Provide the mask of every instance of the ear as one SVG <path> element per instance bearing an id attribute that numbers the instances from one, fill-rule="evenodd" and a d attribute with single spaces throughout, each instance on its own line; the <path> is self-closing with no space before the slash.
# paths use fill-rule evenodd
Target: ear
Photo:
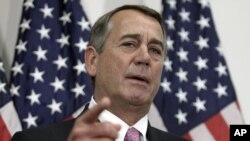
<path id="1" fill-rule="evenodd" d="M 98 53 L 97 53 L 95 48 L 92 46 L 90 46 L 86 48 L 85 53 L 85 66 L 88 73 L 91 77 L 94 77 L 96 74 L 97 67 Z"/>

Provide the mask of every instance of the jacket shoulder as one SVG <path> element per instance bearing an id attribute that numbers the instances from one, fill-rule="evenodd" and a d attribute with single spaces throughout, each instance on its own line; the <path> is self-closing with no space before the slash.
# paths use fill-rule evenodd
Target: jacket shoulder
<path id="1" fill-rule="evenodd" d="M 74 124 L 74 121 L 76 120 L 71 120 L 60 123 L 59 123 L 43 126 L 38 127 L 25 130 L 15 133 L 12 139 L 12 141 L 50 141 L 66 141 L 69 134 Z"/>
<path id="2" fill-rule="evenodd" d="M 151 126 L 149 130 L 150 130 L 148 134 L 149 141 L 159 141 L 157 140 L 166 141 L 189 141 L 179 136 L 163 131 L 158 129 Z"/>

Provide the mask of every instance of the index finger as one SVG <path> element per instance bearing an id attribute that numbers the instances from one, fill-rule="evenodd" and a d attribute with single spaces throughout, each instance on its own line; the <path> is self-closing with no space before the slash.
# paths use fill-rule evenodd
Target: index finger
<path id="1" fill-rule="evenodd" d="M 84 121 L 88 123 L 92 123 L 96 121 L 100 113 L 111 105 L 111 102 L 109 98 L 107 97 L 103 97 L 105 98 L 102 98 L 100 102 L 98 104 L 91 108 L 79 118 L 81 118 L 81 121 Z"/>

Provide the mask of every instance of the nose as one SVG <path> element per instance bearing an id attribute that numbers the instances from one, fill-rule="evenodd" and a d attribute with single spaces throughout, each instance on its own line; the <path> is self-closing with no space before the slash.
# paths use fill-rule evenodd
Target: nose
<path id="1" fill-rule="evenodd" d="M 142 46 L 138 48 L 135 59 L 135 64 L 138 65 L 143 65 L 148 66 L 150 65 L 150 61 L 151 57 L 150 59 L 150 54 L 149 54 L 147 46 Z"/>

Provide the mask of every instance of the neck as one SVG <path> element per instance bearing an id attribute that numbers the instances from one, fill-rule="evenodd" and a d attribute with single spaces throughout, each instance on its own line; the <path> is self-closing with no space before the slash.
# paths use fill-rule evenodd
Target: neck
<path id="1" fill-rule="evenodd" d="M 149 110 L 150 104 L 146 105 L 147 104 L 138 105 L 122 100 L 110 98 L 111 100 L 111 107 L 107 109 L 109 111 L 118 117 L 130 126 L 134 125 L 137 122 L 147 114 Z M 98 102 L 101 98 L 95 96 L 95 100 L 98 104 Z"/>
<path id="2" fill-rule="evenodd" d="M 108 109 L 108 110 L 121 119 L 130 126 L 134 125 L 137 122 L 142 118 L 148 113 L 148 108 L 143 107 L 139 106 L 132 105 L 128 105 L 120 103 L 114 103 L 116 104 L 112 104 L 112 107 Z"/>

